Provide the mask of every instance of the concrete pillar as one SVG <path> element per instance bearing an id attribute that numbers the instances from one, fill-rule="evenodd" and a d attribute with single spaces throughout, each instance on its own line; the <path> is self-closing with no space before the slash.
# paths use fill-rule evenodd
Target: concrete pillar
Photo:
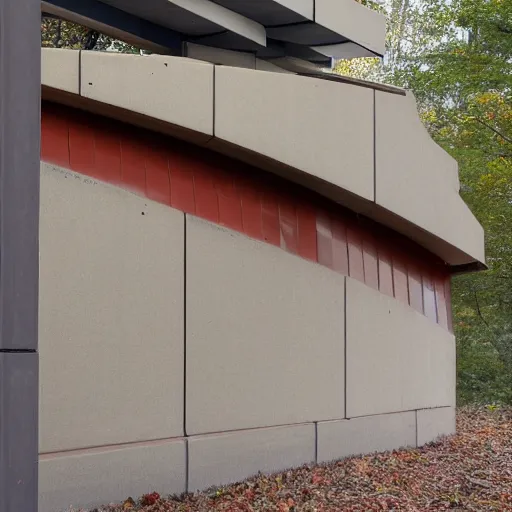
<path id="1" fill-rule="evenodd" d="M 0 0 L 0 512 L 37 512 L 38 460 L 38 263 L 40 107 L 40 0 Z"/>

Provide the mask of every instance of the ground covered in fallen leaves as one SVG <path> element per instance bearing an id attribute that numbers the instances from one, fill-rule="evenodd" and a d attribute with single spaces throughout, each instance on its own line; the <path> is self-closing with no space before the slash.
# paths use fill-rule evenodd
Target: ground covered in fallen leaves
<path id="1" fill-rule="evenodd" d="M 412 449 L 348 459 L 326 465 L 304 467 L 270 476 L 259 476 L 244 482 L 208 492 L 162 499 L 157 493 L 144 496 L 137 501 L 129 499 L 123 504 L 97 509 L 93 512 L 120 512 L 131 511 L 158 512 L 177 511 L 184 512 L 207 511 L 244 512 L 259 511 L 293 512 L 332 511 L 438 511 L 452 509 L 470 511 L 512 511 L 512 408 L 460 408 L 457 419 L 458 434 L 420 449 Z"/>

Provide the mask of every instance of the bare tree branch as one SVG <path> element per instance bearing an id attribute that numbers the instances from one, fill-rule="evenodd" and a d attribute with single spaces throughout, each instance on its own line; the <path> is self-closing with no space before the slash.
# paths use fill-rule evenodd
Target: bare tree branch
<path id="1" fill-rule="evenodd" d="M 62 20 L 59 19 L 57 23 L 57 29 L 54 44 L 55 47 L 58 48 L 61 46 L 61 42 L 62 24 Z"/>
<path id="2" fill-rule="evenodd" d="M 84 50 L 93 50 L 99 38 L 99 32 L 93 30 L 89 30 L 91 31 L 88 31 L 84 45 Z"/>
<path id="3" fill-rule="evenodd" d="M 483 316 L 480 306 L 478 298 L 478 295 L 476 290 L 473 290 L 475 301 L 477 311 L 478 315 L 482 321 L 486 326 L 486 327 L 490 327 L 488 323 Z"/>
<path id="4" fill-rule="evenodd" d="M 484 126 L 489 129 L 502 138 L 509 143 L 512 144 L 512 139 L 503 134 L 490 125 L 489 125 L 479 118 L 478 117 L 474 117 L 475 120 Z"/>

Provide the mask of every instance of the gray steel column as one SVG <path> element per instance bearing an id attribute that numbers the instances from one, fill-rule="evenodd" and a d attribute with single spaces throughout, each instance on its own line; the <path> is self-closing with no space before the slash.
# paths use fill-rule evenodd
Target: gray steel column
<path id="1" fill-rule="evenodd" d="M 0 0 L 0 512 L 37 512 L 38 468 L 38 258 L 39 204 L 40 90 L 40 0 Z"/>

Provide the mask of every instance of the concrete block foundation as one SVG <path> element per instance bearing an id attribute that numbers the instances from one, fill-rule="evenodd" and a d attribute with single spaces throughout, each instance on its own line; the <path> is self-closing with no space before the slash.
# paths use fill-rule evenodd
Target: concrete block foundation
<path id="1" fill-rule="evenodd" d="M 193 436 L 188 439 L 188 461 L 189 473 L 188 486 L 189 492 L 236 482 L 245 478 L 253 476 L 260 472 L 265 473 L 275 472 L 315 462 L 315 424 L 306 424 L 271 428 L 255 429 L 203 436 Z"/>
<path id="2" fill-rule="evenodd" d="M 419 446 L 435 441 L 440 437 L 454 434 L 456 430 L 456 411 L 454 407 L 445 407 L 443 408 L 429 409 L 419 410 L 416 412 L 417 416 L 418 444 Z"/>
<path id="3" fill-rule="evenodd" d="M 326 462 L 335 459 L 381 451 L 393 450 L 398 448 L 416 446 L 416 420 L 415 411 L 402 413 L 355 418 L 348 420 L 321 422 L 317 424 L 317 435 L 318 449 L 317 458 L 318 462 Z"/>
<path id="4" fill-rule="evenodd" d="M 168 494 L 182 494 L 186 489 L 186 442 L 182 440 L 136 445 L 128 445 L 108 448 L 73 452 L 55 455 L 45 455 L 40 458 L 39 465 L 40 477 L 39 482 L 41 490 L 39 512 L 60 512 L 68 509 L 70 504 L 78 504 L 82 507 L 93 508 L 111 502 L 123 500 L 131 496 L 136 497 L 156 490 Z"/>

